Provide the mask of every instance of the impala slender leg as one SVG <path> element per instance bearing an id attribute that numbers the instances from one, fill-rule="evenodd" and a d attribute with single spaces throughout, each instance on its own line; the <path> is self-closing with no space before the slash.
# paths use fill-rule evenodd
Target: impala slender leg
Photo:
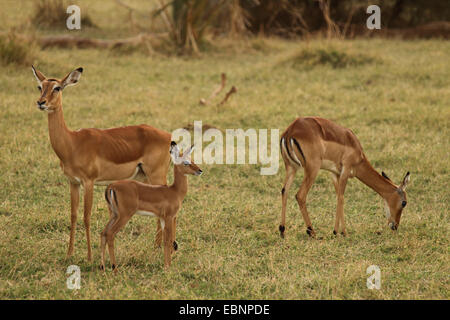
<path id="1" fill-rule="evenodd" d="M 167 183 L 167 174 L 168 164 L 166 169 L 164 166 L 164 168 L 159 171 L 161 172 L 152 172 L 147 176 L 148 178 L 148 183 L 154 185 L 166 185 Z M 163 233 L 161 227 L 159 219 L 156 222 L 156 229 L 154 247 L 156 248 L 160 248 L 161 246 Z M 144 164 L 143 169 L 146 174 L 150 171 L 148 166 Z"/>
<path id="2" fill-rule="evenodd" d="M 178 247 L 178 245 L 175 239 L 176 237 L 176 218 L 177 220 L 176 215 L 173 219 L 172 236 L 173 252 L 174 254 L 177 251 Z"/>
<path id="3" fill-rule="evenodd" d="M 166 219 L 165 223 L 164 234 L 164 262 L 166 270 L 170 266 L 171 262 L 171 258 L 173 247 L 172 235 L 173 223 L 172 219 L 168 218 L 170 219 Z"/>
<path id="4" fill-rule="evenodd" d="M 336 224 L 338 224 L 338 220 L 340 220 L 341 234 L 345 236 L 346 234 L 343 209 L 344 205 L 344 195 L 346 186 L 348 179 L 348 174 L 343 170 L 344 173 L 342 173 L 339 179 L 338 184 L 337 211 L 336 216 L 335 231 L 338 232 L 338 229 L 336 229 Z"/>
<path id="5" fill-rule="evenodd" d="M 336 196 L 338 200 L 339 194 L 339 176 L 333 173 L 332 174 L 332 179 L 335 190 Z M 336 210 L 336 214 L 335 225 L 333 230 L 333 234 L 336 235 L 337 235 L 339 226 L 339 221 L 337 212 Z"/>
<path id="6" fill-rule="evenodd" d="M 75 237 L 76 229 L 77 215 L 79 204 L 79 199 L 80 185 L 69 182 L 71 199 L 71 223 L 70 236 L 69 245 L 67 253 L 67 257 L 69 257 L 73 255 Z"/>
<path id="7" fill-rule="evenodd" d="M 159 219 L 157 219 L 156 224 L 157 228 L 156 229 L 154 245 L 155 248 L 161 248 L 162 241 L 162 237 L 163 231 L 162 233 L 161 225 Z"/>
<path id="8" fill-rule="evenodd" d="M 92 181 L 88 181 L 83 184 L 84 188 L 84 223 L 86 231 L 86 235 L 88 251 L 88 261 L 92 261 L 91 241 L 90 232 L 90 221 L 93 199 L 93 183 Z"/>
<path id="9" fill-rule="evenodd" d="M 106 242 L 106 236 L 104 232 L 102 232 L 101 235 L 101 261 L 100 268 L 101 270 L 105 270 L 105 260 Z"/>
<path id="10" fill-rule="evenodd" d="M 304 178 L 299 190 L 296 196 L 297 201 L 305 223 L 307 227 L 307 234 L 311 237 L 315 237 L 315 233 L 312 226 L 307 209 L 306 205 L 306 201 L 307 195 L 319 171 L 320 167 L 318 165 L 313 167 L 309 167 L 305 168 L 304 173 Z"/>
<path id="11" fill-rule="evenodd" d="M 156 230 L 155 235 L 154 248 L 159 248 L 161 247 L 162 239 L 162 232 L 161 225 L 159 219 L 156 219 Z M 150 180 L 147 176 L 147 180 L 146 183 L 151 184 Z M 145 173 L 145 168 L 144 171 Z"/>
<path id="12" fill-rule="evenodd" d="M 281 192 L 282 196 L 282 203 L 281 222 L 279 227 L 280 235 L 283 239 L 285 235 L 285 233 L 284 235 L 285 229 L 286 215 L 287 197 L 290 189 L 294 180 L 295 175 L 296 173 L 296 169 L 292 166 L 286 163 L 286 175 L 283 187 Z"/>
<path id="13" fill-rule="evenodd" d="M 134 214 L 120 214 L 113 223 L 111 227 L 108 229 L 105 228 L 106 232 L 105 231 L 106 240 L 108 247 L 112 269 L 116 274 L 117 272 L 117 267 L 115 255 L 114 250 L 114 240 L 117 233 L 123 228 L 133 215 Z"/>
<path id="14" fill-rule="evenodd" d="M 106 236 L 107 232 L 112 226 L 115 222 L 117 220 L 108 204 L 109 215 L 110 213 L 110 219 L 104 229 L 101 234 L 101 264 L 100 268 L 103 270 L 105 270 L 105 261 L 106 241 Z"/>

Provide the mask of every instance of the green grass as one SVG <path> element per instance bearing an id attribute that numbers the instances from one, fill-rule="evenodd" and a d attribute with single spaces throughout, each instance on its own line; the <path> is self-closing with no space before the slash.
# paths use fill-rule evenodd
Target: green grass
<path id="1" fill-rule="evenodd" d="M 380 197 L 356 179 L 350 181 L 346 191 L 345 215 L 348 234 L 346 238 L 332 236 L 336 203 L 333 186 L 327 173 L 321 171 L 307 199 L 312 221 L 320 240 L 309 239 L 294 196 L 303 175 L 298 174 L 288 200 L 286 240 L 278 235 L 284 168 L 281 161 L 278 175 L 260 177 L 258 165 L 200 165 L 205 175 L 189 178 L 189 191 L 178 217 L 177 239 L 179 247 L 169 271 L 164 271 L 162 251 L 153 248 L 155 220 L 135 216 L 116 238 L 116 253 L 120 269 L 117 276 L 99 271 L 99 235 L 108 219 L 103 187 L 96 187 L 91 225 L 95 263 L 87 263 L 82 213 L 80 209 L 74 257 L 66 260 L 70 217 L 69 187 L 49 142 L 46 116 L 33 106 L 38 94 L 31 69 L 10 65 L 3 67 L 0 81 L 0 296 L 4 299 L 30 298 L 49 299 L 320 299 L 449 299 L 449 139 L 450 109 L 449 70 L 450 46 L 448 41 L 412 41 L 363 40 L 333 43 L 332 50 L 342 54 L 374 57 L 374 62 L 335 68 L 327 63 L 292 67 L 287 61 L 303 50 L 327 50 L 324 42 L 288 42 L 268 39 L 255 41 L 252 50 L 232 54 L 230 48 L 195 58 L 151 57 L 138 53 L 118 56 L 105 51 L 52 49 L 39 52 L 36 64 L 47 76 L 60 77 L 76 67 L 85 67 L 79 85 L 65 89 L 63 103 L 66 122 L 72 130 L 84 127 L 109 127 L 145 123 L 170 131 L 197 120 L 219 128 L 284 128 L 297 116 L 315 115 L 331 119 L 355 131 L 375 169 L 384 171 L 398 184 L 408 169 L 411 173 L 407 205 L 397 234 L 388 229 Z M 207 97 L 217 84 L 221 72 L 227 72 L 229 86 L 235 85 L 239 91 L 222 107 L 198 105 L 199 98 Z M 81 290 L 72 291 L 66 288 L 66 268 L 72 264 L 81 266 Z M 381 268 L 381 290 L 367 290 L 366 285 L 366 268 L 373 264 Z"/>

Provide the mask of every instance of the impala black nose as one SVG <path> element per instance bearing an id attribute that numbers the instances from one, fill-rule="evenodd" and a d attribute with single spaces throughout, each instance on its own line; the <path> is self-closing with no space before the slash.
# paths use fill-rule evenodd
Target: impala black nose
<path id="1" fill-rule="evenodd" d="M 40 110 L 44 110 L 45 108 L 45 106 L 46 100 L 42 101 L 37 101 L 37 105 Z"/>
<path id="2" fill-rule="evenodd" d="M 389 224 L 388 224 L 391 229 L 392 230 L 394 231 L 398 229 L 398 225 L 397 225 L 393 222 L 389 222 Z"/>

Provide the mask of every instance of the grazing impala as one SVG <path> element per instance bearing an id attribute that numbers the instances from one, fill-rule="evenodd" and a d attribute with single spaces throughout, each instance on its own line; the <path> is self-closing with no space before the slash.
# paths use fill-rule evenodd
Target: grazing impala
<path id="1" fill-rule="evenodd" d="M 282 192 L 282 206 L 281 223 L 279 227 L 280 234 L 284 238 L 287 195 L 293 182 L 297 169 L 303 166 L 304 170 L 304 178 L 296 197 L 301 212 L 307 228 L 307 233 L 311 238 L 315 236 L 306 206 L 307 195 L 320 169 L 330 171 L 337 196 L 337 206 L 335 224 L 333 233 L 337 235 L 340 225 L 342 234 L 346 235 L 343 209 L 344 201 L 344 194 L 348 178 L 356 177 L 379 194 L 385 200 L 385 208 L 389 226 L 393 231 L 398 228 L 402 211 L 407 203 L 405 190 L 410 179 L 409 171 L 405 176 L 400 186 L 395 185 L 383 172 L 381 176 L 371 165 L 366 157 L 358 140 L 352 131 L 342 127 L 328 120 L 317 117 L 296 118 L 283 133 L 280 142 L 281 152 L 286 170 L 286 176 Z"/>
<path id="2" fill-rule="evenodd" d="M 38 109 L 47 113 L 50 139 L 51 144 L 60 161 L 60 165 L 64 173 L 69 179 L 71 199 L 71 225 L 70 238 L 67 257 L 73 254 L 80 186 L 84 186 L 84 221 L 86 232 L 88 251 L 88 260 L 92 260 L 90 237 L 90 220 L 93 197 L 93 185 L 106 185 L 116 180 L 143 178 L 147 183 L 166 185 L 166 177 L 170 162 L 169 152 L 171 137 L 170 133 L 145 125 L 121 127 L 103 130 L 92 128 L 73 131 L 68 129 L 63 118 L 62 101 L 62 92 L 66 87 L 77 84 L 84 69 L 79 68 L 71 72 L 62 79 L 51 79 L 47 78 L 32 66 L 33 73 L 37 81 L 40 94 L 37 104 Z M 156 246 L 161 244 L 161 234 L 159 223 L 157 227 Z"/>
<path id="3" fill-rule="evenodd" d="M 174 163 L 174 183 L 170 186 L 156 186 L 148 185 L 135 181 L 118 181 L 108 186 L 105 192 L 105 197 L 108 204 L 110 215 L 110 219 L 101 235 L 101 269 L 104 269 L 104 262 L 106 242 L 108 245 L 108 249 L 113 270 L 116 271 L 116 261 L 114 251 L 114 240 L 115 236 L 126 224 L 134 214 L 146 216 L 151 216 L 156 217 L 159 221 L 163 230 L 164 252 L 164 260 L 166 268 L 170 266 L 171 260 L 172 249 L 177 250 L 177 245 L 175 241 L 176 215 L 179 210 L 187 192 L 187 174 L 200 176 L 203 171 L 189 159 L 194 147 L 188 148 L 181 157 L 178 147 L 174 141 L 171 144 L 170 154 Z"/>

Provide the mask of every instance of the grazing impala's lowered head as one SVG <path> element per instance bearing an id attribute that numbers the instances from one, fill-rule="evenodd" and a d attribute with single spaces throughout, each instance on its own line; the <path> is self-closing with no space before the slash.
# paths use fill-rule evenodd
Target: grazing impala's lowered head
<path id="1" fill-rule="evenodd" d="M 385 211 L 388 222 L 389 227 L 394 231 L 398 229 L 402 212 L 407 203 L 406 188 L 410 180 L 410 174 L 408 171 L 403 180 L 401 185 L 397 187 L 394 193 L 389 196 L 385 198 Z M 383 177 L 390 180 L 388 176 L 383 172 L 382 173 Z"/>
<path id="2" fill-rule="evenodd" d="M 190 147 L 181 155 L 177 144 L 173 141 L 171 142 L 170 153 L 174 164 L 180 171 L 186 175 L 189 174 L 198 176 L 202 174 L 202 170 L 189 158 L 194 149 L 194 144 Z"/>
<path id="3" fill-rule="evenodd" d="M 37 101 L 37 107 L 41 110 L 50 113 L 56 110 L 61 107 L 62 103 L 62 90 L 68 86 L 75 85 L 79 80 L 83 71 L 81 67 L 67 74 L 62 80 L 50 78 L 45 77 L 41 72 L 37 70 L 32 65 L 32 70 L 35 77 L 38 83 L 38 89 L 41 93 L 39 98 Z"/>

